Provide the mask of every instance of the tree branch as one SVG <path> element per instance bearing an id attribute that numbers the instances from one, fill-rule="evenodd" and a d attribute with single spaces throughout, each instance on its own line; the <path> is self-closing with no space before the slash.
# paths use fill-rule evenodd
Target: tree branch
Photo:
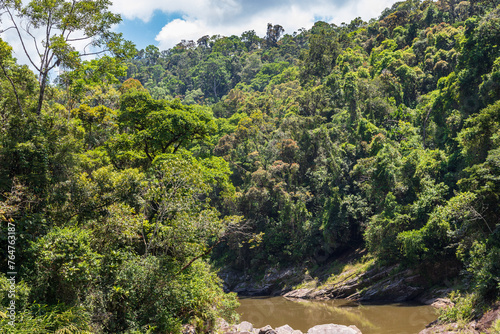
<path id="1" fill-rule="evenodd" d="M 29 30 L 29 26 L 27 26 L 26 29 L 24 29 L 26 33 L 32 37 L 34 42 L 35 47 L 38 55 L 41 57 L 41 54 L 38 47 L 38 44 L 35 37 Z"/>
<path id="2" fill-rule="evenodd" d="M 19 30 L 19 28 L 16 23 L 13 16 L 8 7 L 6 7 L 6 10 L 14 26 L 13 26 L 17 33 L 19 38 L 25 54 L 30 62 L 36 70 L 40 72 L 40 67 L 35 64 L 31 58 L 29 52 L 27 51 L 25 43 Z"/>
<path id="3" fill-rule="evenodd" d="M 196 260 L 209 254 L 216 246 L 222 242 L 224 236 L 221 237 L 220 236 L 216 243 L 209 248 L 203 253 L 195 257 L 191 260 L 176 273 L 177 276 L 179 274 L 191 266 Z"/>
<path id="4" fill-rule="evenodd" d="M 247 222 L 241 225 L 242 224 L 237 224 L 233 222 L 233 223 L 229 224 L 227 229 L 222 235 L 218 237 L 216 242 L 204 252 L 201 254 L 197 256 L 192 259 L 177 272 L 176 275 L 180 274 L 182 272 L 188 268 L 197 260 L 207 255 L 228 236 L 239 233 L 240 234 L 247 234 L 243 231 L 248 227 Z M 237 220 L 239 223 L 239 218 Z"/>
<path id="5" fill-rule="evenodd" d="M 1 33 L 5 32 L 11 29 L 16 29 L 14 28 L 16 27 L 12 26 L 10 27 L 9 27 L 3 30 L 0 30 L 0 34 Z M 0 15 L 1 17 L 1 13 Z"/>
<path id="6" fill-rule="evenodd" d="M 108 49 L 99 51 L 95 52 L 87 53 L 86 52 L 80 55 L 81 57 L 94 55 L 98 55 L 109 51 Z"/>
<path id="7" fill-rule="evenodd" d="M 17 90 L 15 86 L 13 81 L 8 74 L 4 66 L 0 62 L 0 67 L 1 67 L 4 74 L 6 78 L 7 78 L 11 85 L 17 101 L 18 106 L 20 110 L 21 114 L 24 114 L 22 106 L 18 95 Z"/>
<path id="8" fill-rule="evenodd" d="M 91 39 L 91 37 L 88 37 L 74 38 L 71 39 L 69 38 L 70 32 L 66 38 L 67 43 L 68 42 L 72 42 L 86 40 Z"/>

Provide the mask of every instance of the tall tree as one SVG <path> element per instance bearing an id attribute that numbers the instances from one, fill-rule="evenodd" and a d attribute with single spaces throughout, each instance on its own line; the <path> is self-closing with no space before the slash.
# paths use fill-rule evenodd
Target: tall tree
<path id="1" fill-rule="evenodd" d="M 284 32 L 284 28 L 280 25 L 274 25 L 274 26 L 270 23 L 268 23 L 266 36 L 265 41 L 266 39 L 266 46 L 268 47 L 272 47 L 276 46 L 278 41 Z"/>
<path id="2" fill-rule="evenodd" d="M 56 0 L 52 1 L 40 0 L 33 0 L 27 4 L 20 1 L 10 0 L 0 0 L 0 7 L 10 25 L 7 29 L 13 29 L 30 63 L 38 75 L 40 89 L 38 99 L 37 114 L 40 114 L 50 73 L 57 66 L 73 69 L 78 67 L 83 56 L 94 55 L 110 51 L 119 57 L 127 56 L 136 51 L 132 43 L 123 41 L 121 34 L 111 32 L 111 26 L 120 22 L 122 18 L 117 14 L 112 13 L 107 9 L 112 3 L 108 0 Z M 85 44 L 82 52 L 77 51 L 75 44 Z M 32 48 L 36 50 L 36 57 L 33 52 Z"/>

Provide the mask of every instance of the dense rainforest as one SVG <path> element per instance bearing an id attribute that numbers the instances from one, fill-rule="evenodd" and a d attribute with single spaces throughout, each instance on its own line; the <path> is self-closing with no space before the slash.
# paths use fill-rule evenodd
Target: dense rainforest
<path id="1" fill-rule="evenodd" d="M 249 30 L 238 36 L 202 36 L 196 41 L 182 41 L 172 49 L 162 51 L 152 45 L 141 51 L 107 30 L 120 18 L 107 11 L 108 1 L 72 1 L 33 1 L 25 7 L 17 2 L 1 1 L 3 22 L 18 15 L 37 27 L 50 23 L 62 33 L 40 43 L 45 49 L 41 64 L 34 69 L 17 63 L 10 45 L 0 38 L 0 218 L 2 222 L 0 324 L 3 333 L 179 333 L 183 324 L 193 324 L 199 332 L 210 332 L 218 318 L 236 321 L 237 296 L 224 293 L 215 268 L 230 267 L 251 272 L 263 268 L 296 265 L 319 266 L 349 249 L 366 248 L 376 262 L 416 268 L 428 264 L 450 263 L 461 271 L 455 287 L 461 293 L 455 308 L 445 314 L 443 320 L 470 319 L 500 298 L 500 284 L 500 1 L 410 0 L 396 3 L 368 23 L 358 18 L 339 26 L 317 21 L 313 27 L 289 34 L 278 24 L 268 24 L 266 37 Z M 100 37 L 94 45 L 111 51 L 88 61 L 70 46 L 69 30 Z M 61 67 L 58 77 L 49 77 L 56 65 Z M 9 315 L 15 303 L 15 322 Z"/>

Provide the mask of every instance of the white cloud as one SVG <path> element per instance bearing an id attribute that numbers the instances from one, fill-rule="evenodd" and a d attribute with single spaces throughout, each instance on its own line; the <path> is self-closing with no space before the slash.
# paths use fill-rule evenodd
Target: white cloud
<path id="1" fill-rule="evenodd" d="M 165 22 L 163 28 L 156 34 L 156 40 L 160 49 L 167 49 L 173 47 L 182 40 L 196 40 L 205 35 L 220 35 L 224 36 L 239 35 L 244 31 L 253 30 L 261 37 L 265 36 L 268 23 L 283 25 L 286 33 L 292 33 L 302 28 L 309 29 L 318 19 L 337 24 L 344 22 L 349 22 L 354 18 L 359 16 L 366 20 L 379 16 L 383 9 L 392 5 L 397 0 L 382 0 L 378 1 L 368 0 L 252 0 L 156 0 L 114 0 L 111 10 L 122 15 L 123 19 L 139 19 L 147 22 L 151 20 L 155 11 L 161 11 L 168 14 L 175 14 L 180 18 L 169 22 Z M 23 63 L 29 63 L 13 31 L 2 34 L 2 38 L 10 43 L 14 47 L 15 56 Z M 36 51 L 30 46 L 29 53 L 38 59 Z"/>
<path id="2" fill-rule="evenodd" d="M 199 38 L 204 35 L 211 35 L 213 34 L 206 25 L 205 23 L 199 20 L 187 20 L 175 19 L 163 27 L 163 29 L 159 33 L 156 38 L 160 45 L 159 44 L 160 49 L 166 49 L 170 48 L 178 43 L 182 40 L 193 40 L 195 41 Z"/>
<path id="3" fill-rule="evenodd" d="M 255 30 L 259 36 L 264 36 L 267 28 L 267 23 L 279 24 L 284 27 L 286 33 L 292 33 L 301 28 L 310 28 L 318 19 L 337 24 L 348 22 L 357 17 L 361 17 L 365 20 L 378 17 L 383 9 L 392 5 L 397 0 L 383 0 L 379 1 L 367 0 L 311 0 L 307 1 L 293 0 L 256 0 L 252 1 L 244 0 L 167 0 L 159 2 L 155 0 L 115 0 L 113 10 L 121 14 L 127 19 L 133 19 L 138 18 L 146 21 L 150 20 L 155 10 L 159 10 L 168 13 L 178 13 L 183 18 L 167 22 L 156 38 L 161 49 L 171 48 L 182 40 L 196 40 L 205 35 L 219 34 L 224 36 L 239 35 L 246 30 Z"/>

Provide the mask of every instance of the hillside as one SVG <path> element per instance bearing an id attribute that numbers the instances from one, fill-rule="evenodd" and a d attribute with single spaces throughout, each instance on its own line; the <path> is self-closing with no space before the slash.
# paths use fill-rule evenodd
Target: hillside
<path id="1" fill-rule="evenodd" d="M 249 30 L 238 36 L 202 36 L 196 41 L 183 41 L 168 51 L 152 46 L 135 51 L 126 43 L 120 52 L 76 64 L 74 58 L 62 60 L 74 66 L 46 88 L 35 74 L 14 60 L 10 46 L 1 40 L 0 109 L 3 124 L 0 130 L 0 213 L 4 242 L 1 272 L 9 272 L 9 255 L 15 259 L 17 320 L 15 326 L 9 325 L 9 275 L 2 276 L 2 330 L 9 332 L 68 329 L 99 333 L 138 332 L 178 333 L 184 323 L 210 332 L 219 316 L 235 321 L 236 296 L 224 293 L 213 267 L 244 271 L 256 276 L 267 268 L 305 267 L 320 271 L 347 252 L 367 248 L 371 261 L 381 266 L 400 265 L 402 269 L 450 268 L 453 273 L 456 307 L 443 313 L 443 321 L 469 321 L 490 307 L 500 298 L 500 216 L 498 211 L 500 186 L 500 7 L 499 1 L 411 0 L 396 3 L 368 23 L 358 19 L 339 26 L 317 21 L 313 27 L 289 34 L 278 24 L 270 23 L 264 38 Z M 15 253 L 8 253 L 9 232 L 16 237 Z"/>

